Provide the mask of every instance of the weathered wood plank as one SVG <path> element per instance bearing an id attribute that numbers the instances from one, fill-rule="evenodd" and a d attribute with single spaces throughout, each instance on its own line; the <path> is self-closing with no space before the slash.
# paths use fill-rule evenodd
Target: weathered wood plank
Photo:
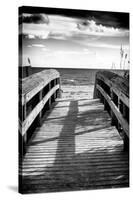
<path id="1" fill-rule="evenodd" d="M 126 79 L 122 77 L 115 73 L 109 71 L 109 72 L 105 70 L 103 71 L 101 71 L 97 72 L 96 77 L 97 78 L 102 80 L 110 87 L 116 88 L 115 89 L 123 94 L 129 98 L 129 81 Z"/>
<path id="2" fill-rule="evenodd" d="M 106 95 L 108 94 L 98 85 L 96 86 L 97 88 L 101 93 L 107 101 L 111 108 L 113 112 L 116 116 L 121 125 L 123 129 L 129 138 L 129 126 L 126 120 L 125 120 L 117 107 L 111 99 L 112 98 L 108 96 L 110 95 Z"/>
<path id="3" fill-rule="evenodd" d="M 128 97 L 116 88 L 114 87 L 112 87 L 113 92 L 117 95 L 122 102 L 128 107 L 129 107 L 129 97 Z"/>
<path id="4" fill-rule="evenodd" d="M 22 131 L 22 136 L 24 135 L 34 120 L 42 109 L 48 100 L 55 92 L 59 87 L 59 85 L 57 85 L 53 87 L 45 96 L 37 105 L 32 111 L 26 118 L 22 124 L 21 133 Z"/>
<path id="5" fill-rule="evenodd" d="M 23 106 L 25 102 L 27 102 L 41 90 L 51 81 L 59 77 L 59 73 L 55 70 L 51 69 L 52 70 L 45 70 L 38 73 L 32 75 L 26 78 L 22 79 L 20 83 L 19 82 L 20 96 L 20 100 Z"/>
<path id="6" fill-rule="evenodd" d="M 56 102 L 53 110 L 46 113 L 41 127 L 37 128 L 29 144 L 26 154 L 20 167 L 20 174 L 23 178 L 23 192 L 26 193 L 61 191 L 85 189 L 89 189 L 117 187 L 128 187 L 129 183 L 129 163 L 128 153 L 123 151 L 123 142 L 118 132 L 114 126 L 111 126 L 111 120 L 108 114 L 104 109 L 103 105 L 97 100 L 84 100 L 78 99 L 70 100 L 66 99 L 65 101 L 59 100 Z"/>
<path id="7" fill-rule="evenodd" d="M 104 84 L 108 85 L 109 87 L 110 92 L 112 92 L 113 91 L 125 105 L 129 108 L 129 81 L 126 79 L 112 72 L 109 72 L 105 70 L 103 71 L 101 71 L 97 72 L 95 81 L 94 98 L 96 98 L 98 94 L 97 95 L 96 85 L 98 84 L 98 80 L 102 80 Z"/>

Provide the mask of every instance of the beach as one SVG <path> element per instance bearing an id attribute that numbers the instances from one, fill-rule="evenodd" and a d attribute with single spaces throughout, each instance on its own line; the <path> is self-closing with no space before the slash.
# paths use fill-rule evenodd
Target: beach
<path id="1" fill-rule="evenodd" d="M 61 86 L 62 94 L 62 98 L 77 99 L 92 99 L 93 97 L 94 86 L 95 80 L 95 76 L 97 71 L 99 71 L 99 69 L 64 69 L 58 68 L 60 69 L 55 69 L 59 71 L 61 79 Z M 114 70 L 112 71 L 122 76 L 124 74 L 124 70 Z"/>

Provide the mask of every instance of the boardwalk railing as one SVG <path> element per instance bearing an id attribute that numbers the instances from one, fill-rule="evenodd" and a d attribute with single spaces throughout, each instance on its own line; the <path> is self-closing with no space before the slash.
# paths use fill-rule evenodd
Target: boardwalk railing
<path id="1" fill-rule="evenodd" d="M 44 116 L 45 111 L 51 107 L 52 102 L 54 102 L 58 95 L 59 97 L 60 95 L 60 76 L 58 71 L 50 69 L 52 70 L 45 70 L 41 72 L 32 75 L 28 77 L 21 80 L 20 78 L 19 89 L 19 145 L 20 149 L 19 149 L 21 154 L 25 154 L 24 153 L 26 149 L 26 145 L 33 131 L 36 127 L 36 126 L 41 125 L 41 121 L 43 114 Z"/>
<path id="2" fill-rule="evenodd" d="M 104 105 L 105 111 L 106 109 L 109 113 L 111 117 L 112 125 L 115 125 L 123 139 L 125 148 L 129 148 L 129 84 L 128 80 L 112 72 L 104 71 L 100 71 L 96 73 L 95 83 L 94 94 L 94 98 L 100 98 L 101 101 Z"/>

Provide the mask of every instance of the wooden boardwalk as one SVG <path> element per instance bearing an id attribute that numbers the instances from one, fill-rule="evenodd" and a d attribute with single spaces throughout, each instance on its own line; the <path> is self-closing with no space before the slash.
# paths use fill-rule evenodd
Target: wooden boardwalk
<path id="1" fill-rule="evenodd" d="M 118 132 L 115 127 L 111 126 L 111 121 L 109 115 L 104 109 L 103 104 L 100 103 L 98 99 L 76 98 L 72 99 L 66 98 L 61 99 L 57 99 L 51 110 L 47 111 L 47 112 L 43 119 L 42 126 L 37 128 L 31 139 L 26 153 L 20 168 L 20 177 L 22 174 L 22 189 L 23 193 L 48 192 L 63 191 L 82 190 L 106 188 L 129 187 L 129 163 L 128 152 L 123 152 L 123 142 Z"/>

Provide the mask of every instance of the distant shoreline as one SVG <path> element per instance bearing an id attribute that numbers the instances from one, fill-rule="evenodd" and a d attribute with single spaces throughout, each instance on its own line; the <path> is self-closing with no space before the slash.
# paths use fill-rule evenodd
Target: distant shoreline
<path id="1" fill-rule="evenodd" d="M 77 69 L 82 70 L 109 70 L 113 71 L 117 70 L 124 71 L 130 71 L 130 69 L 123 69 L 115 68 L 117 69 L 105 68 L 87 68 L 83 67 L 79 68 L 75 68 L 71 67 L 73 68 L 67 67 L 63 68 L 65 67 L 47 67 L 35 66 L 31 66 L 32 69 L 33 68 L 48 69 L 57 69 L 55 70 L 62 69 L 66 69 L 70 70 L 68 69 L 75 70 L 79 70 Z M 29 66 L 18 66 L 21 68 L 28 67 L 31 67 Z"/>
<path id="2" fill-rule="evenodd" d="M 44 70 L 50 69 L 54 69 L 60 72 L 61 74 L 65 72 L 66 73 L 71 74 L 70 71 L 73 73 L 76 73 L 76 75 L 78 71 L 79 72 L 82 74 L 83 71 L 83 73 L 86 72 L 93 72 L 93 76 L 97 71 L 108 70 L 106 71 L 111 71 L 118 74 L 118 75 L 123 76 L 124 76 L 125 72 L 130 70 L 118 69 L 102 69 L 94 68 L 96 69 L 90 68 L 52 68 L 48 67 L 50 68 L 44 67 L 36 67 L 26 66 L 24 67 L 19 67 L 19 76 L 20 78 L 24 78 L 33 74 L 36 73 L 40 72 Z"/>

